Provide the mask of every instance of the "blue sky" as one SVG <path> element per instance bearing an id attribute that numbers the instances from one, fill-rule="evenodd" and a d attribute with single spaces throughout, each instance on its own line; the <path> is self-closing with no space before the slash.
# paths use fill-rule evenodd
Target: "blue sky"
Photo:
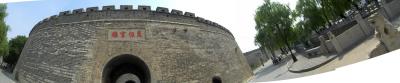
<path id="1" fill-rule="evenodd" d="M 8 38 L 12 38 L 18 35 L 24 35 L 28 36 L 29 33 L 35 24 L 44 19 L 52 15 L 57 15 L 59 12 L 69 10 L 80 8 L 92 7 L 93 6 L 114 5 L 118 5 L 129 4 L 131 5 L 137 3 L 152 5 L 157 5 L 162 3 L 156 1 L 163 1 L 161 0 L 43 0 L 41 1 L 37 1 L 19 2 L 9 3 L 7 4 L 8 8 L 7 9 L 8 16 L 6 18 L 6 22 L 11 28 L 11 29 L 8 34 Z"/>
<path id="2" fill-rule="evenodd" d="M 98 7 L 109 5 L 116 5 L 116 8 L 119 8 L 119 5 L 133 5 L 135 9 L 139 5 L 146 5 L 151 6 L 153 11 L 157 7 L 166 7 L 172 9 L 176 9 L 195 13 L 196 15 L 215 22 L 225 27 L 232 32 L 242 52 L 246 52 L 258 48 L 254 43 L 254 39 L 256 32 L 254 28 L 255 27 L 254 18 L 256 8 L 262 4 L 264 0 L 42 0 L 38 1 L 34 1 L 18 2 L 8 3 L 6 22 L 12 29 L 8 32 L 8 39 L 13 38 L 19 35 L 23 35 L 27 36 L 35 24 L 44 19 L 50 16 L 59 14 L 59 12 L 63 11 L 97 6 Z M 297 0 L 271 0 L 287 4 L 293 8 Z"/>

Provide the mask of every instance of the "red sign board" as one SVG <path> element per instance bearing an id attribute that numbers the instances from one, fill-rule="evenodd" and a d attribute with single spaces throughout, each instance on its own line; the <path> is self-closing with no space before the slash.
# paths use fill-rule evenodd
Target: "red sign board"
<path id="1" fill-rule="evenodd" d="M 127 30 L 109 30 L 108 35 L 108 40 L 115 40 L 130 41 L 140 40 L 144 40 L 145 30 L 141 29 L 131 29 Z"/>

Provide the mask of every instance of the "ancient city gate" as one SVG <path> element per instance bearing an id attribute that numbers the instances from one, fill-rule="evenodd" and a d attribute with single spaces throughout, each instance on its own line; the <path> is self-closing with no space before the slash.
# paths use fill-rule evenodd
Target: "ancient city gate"
<path id="1" fill-rule="evenodd" d="M 138 9 L 133 9 L 131 5 L 121 5 L 118 10 L 113 6 L 103 6 L 101 10 L 97 7 L 92 7 L 84 9 L 79 9 L 62 12 L 58 15 L 51 16 L 36 24 L 30 33 L 29 37 L 15 70 L 16 79 L 22 83 L 52 82 L 61 83 L 69 82 L 78 83 L 112 83 L 116 82 L 123 83 L 180 83 L 184 82 L 197 83 L 209 83 L 213 81 L 217 82 L 232 83 L 245 82 L 252 74 L 249 66 L 246 62 L 244 57 L 233 36 L 228 30 L 216 23 L 197 17 L 192 13 L 172 9 L 171 13 L 167 8 L 159 7 L 153 12 L 149 6 L 139 6 Z"/>

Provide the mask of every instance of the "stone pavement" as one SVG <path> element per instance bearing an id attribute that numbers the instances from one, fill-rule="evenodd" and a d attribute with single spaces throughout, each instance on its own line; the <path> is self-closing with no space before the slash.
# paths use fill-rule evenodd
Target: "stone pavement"
<path id="1" fill-rule="evenodd" d="M 259 70 L 254 72 L 255 73 L 253 77 L 251 78 L 249 82 L 251 83 L 256 82 L 262 82 L 271 81 L 282 80 L 294 78 L 302 77 L 319 73 L 322 73 L 320 72 L 313 72 L 295 73 L 289 72 L 288 67 L 292 64 L 292 60 L 291 57 L 286 57 L 288 58 L 283 59 L 287 61 L 281 63 L 277 65 L 273 65 L 271 60 L 267 61 L 264 65 L 266 66 L 262 66 Z M 296 57 L 299 57 L 299 55 L 296 55 Z"/>
<path id="2" fill-rule="evenodd" d="M 318 71 L 325 70 L 333 70 L 333 69 L 341 67 L 358 62 L 372 58 L 371 57 L 370 55 L 374 54 L 374 51 L 378 49 L 378 50 L 380 49 L 381 50 L 383 48 L 380 48 L 380 42 L 378 38 L 374 35 L 375 36 L 372 36 L 366 40 L 349 51 L 343 54 L 344 55 L 339 55 L 339 57 L 333 60 L 325 65 L 324 65 L 317 69 Z M 384 53 L 380 53 L 378 54 L 382 54 Z"/>
<path id="3" fill-rule="evenodd" d="M 249 81 L 252 82 L 258 82 L 271 81 L 276 80 L 276 79 L 272 77 L 276 77 L 280 74 L 287 72 L 287 66 L 288 66 L 287 62 L 281 63 L 277 65 L 273 65 L 272 62 L 272 60 L 268 60 L 265 64 L 264 62 L 264 66 L 262 66 L 259 68 L 255 70 L 253 78 Z"/>
<path id="4" fill-rule="evenodd" d="M 334 70 L 337 68 L 351 64 L 365 60 L 369 59 L 376 56 L 386 53 L 387 52 L 382 49 L 384 49 L 381 45 L 379 39 L 375 36 L 377 35 L 373 35 L 354 47 L 353 49 L 348 49 L 350 50 L 346 52 L 338 55 L 332 55 L 327 57 L 323 56 L 314 59 L 314 58 L 308 60 L 301 56 L 296 56 L 299 60 L 290 67 L 289 66 L 289 71 L 296 73 L 311 72 L 317 73 L 321 73 Z"/>
<path id="5" fill-rule="evenodd" d="M 310 58 L 310 59 L 303 56 L 304 55 L 297 56 L 298 61 L 297 61 L 290 65 L 288 70 L 291 72 L 296 73 L 300 73 L 310 71 L 318 68 L 335 59 L 337 56 L 336 54 L 333 54 L 329 55 L 323 55 L 318 57 Z"/>
<path id="6" fill-rule="evenodd" d="M 0 70 L 0 83 L 16 83 L 11 79 L 10 78 L 9 76 L 8 78 L 9 74 L 10 73 L 7 73 L 1 69 Z"/>
<path id="7" fill-rule="evenodd" d="M 296 56 L 299 60 L 290 67 L 289 68 L 289 72 L 300 73 L 315 70 L 319 72 L 326 71 L 330 71 L 340 67 L 358 62 L 380 55 L 386 52 L 382 46 L 381 45 L 379 39 L 375 36 L 377 35 L 373 35 L 354 47 L 354 48 L 342 54 L 337 55 L 333 55 L 327 56 L 328 57 L 323 56 L 316 58 L 308 59 L 304 57 L 300 56 Z"/>
<path id="8" fill-rule="evenodd" d="M 352 49 L 351 49 L 347 52 L 340 55 L 334 56 L 336 55 L 326 56 L 328 57 L 323 56 L 315 58 L 308 60 L 304 57 L 302 55 L 296 54 L 296 56 L 299 60 L 297 64 L 296 62 L 295 64 L 304 66 L 303 68 L 305 69 L 319 65 L 319 67 L 312 70 L 310 70 L 306 72 L 296 73 L 290 72 L 293 68 L 289 70 L 293 63 L 293 62 L 290 57 L 286 59 L 289 60 L 278 65 L 272 65 L 271 59 L 263 65 L 265 65 L 258 69 L 254 72 L 255 74 L 249 82 L 261 82 L 272 81 L 289 79 L 307 76 L 331 71 L 336 69 L 336 68 L 351 64 L 365 60 L 369 59 L 374 53 L 374 51 L 378 50 L 378 52 L 382 52 L 382 48 L 380 47 L 380 43 L 376 36 L 371 36 L 369 38 L 357 45 Z M 323 65 L 317 64 L 319 63 L 323 63 Z M 384 54 L 382 53 L 377 53 L 380 54 Z M 300 69 L 301 67 L 297 68 Z M 330 61 L 327 60 L 332 60 Z M 329 61 L 327 62 L 324 61 Z"/>

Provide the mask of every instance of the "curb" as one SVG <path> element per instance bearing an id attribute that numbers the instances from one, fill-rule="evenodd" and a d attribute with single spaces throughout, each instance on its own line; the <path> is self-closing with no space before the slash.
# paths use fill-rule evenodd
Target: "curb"
<path id="1" fill-rule="evenodd" d="M 330 62 L 338 57 L 340 55 L 337 55 L 328 60 L 322 63 L 312 67 L 306 69 L 298 70 L 293 70 L 289 69 L 292 67 L 291 65 L 288 69 L 289 72 L 296 73 L 301 73 L 306 72 L 317 69 L 318 68 Z"/>

